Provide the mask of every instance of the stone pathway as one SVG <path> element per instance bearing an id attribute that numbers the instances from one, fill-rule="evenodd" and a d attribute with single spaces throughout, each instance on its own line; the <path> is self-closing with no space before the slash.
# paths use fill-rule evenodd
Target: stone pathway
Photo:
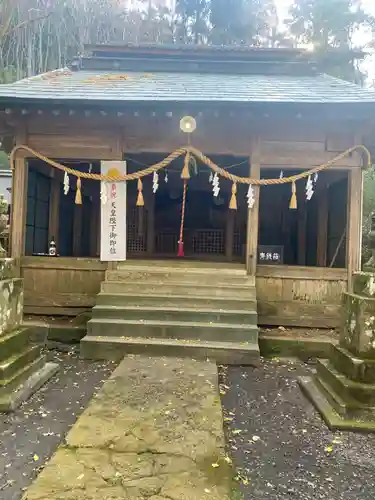
<path id="1" fill-rule="evenodd" d="M 217 386 L 217 369 L 215 364 L 190 360 L 155 358 L 137 356 L 125 358 L 92 401 L 67 436 L 66 440 L 24 496 L 28 500 L 229 500 L 233 477 L 230 461 L 225 455 L 225 445 L 222 424 L 221 406 Z"/>

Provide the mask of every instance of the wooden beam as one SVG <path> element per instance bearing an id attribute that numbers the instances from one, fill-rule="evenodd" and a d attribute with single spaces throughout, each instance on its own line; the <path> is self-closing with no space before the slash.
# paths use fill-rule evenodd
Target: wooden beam
<path id="1" fill-rule="evenodd" d="M 327 252 L 328 230 L 329 197 L 329 191 L 326 183 L 322 181 L 322 182 L 319 186 L 317 194 L 318 211 L 317 234 L 317 267 L 326 267 L 327 263 Z"/>
<path id="2" fill-rule="evenodd" d="M 11 258 L 20 259 L 25 253 L 25 244 L 27 200 L 28 176 L 28 169 L 27 162 L 24 155 L 20 152 L 18 152 L 15 162 L 15 170 L 13 171 L 12 186 L 11 220 L 10 251 Z M 27 137 L 26 128 L 24 127 L 18 130 L 16 137 L 16 145 L 27 144 Z"/>
<path id="3" fill-rule="evenodd" d="M 50 194 L 49 211 L 49 228 L 48 235 L 49 243 L 53 238 L 56 244 L 57 250 L 59 252 L 59 232 L 60 210 L 60 202 L 61 184 L 57 178 L 53 177 L 51 180 Z"/>
<path id="4" fill-rule="evenodd" d="M 348 192 L 348 210 L 347 233 L 347 260 L 349 291 L 351 291 L 352 285 L 352 277 L 353 273 L 361 270 L 361 258 L 362 236 L 362 221 L 363 199 L 363 170 L 355 169 L 349 173 Z"/>
<path id="5" fill-rule="evenodd" d="M 246 260 L 247 273 L 255 277 L 257 265 L 257 259 L 259 214 L 259 203 L 260 187 L 253 187 L 254 191 L 255 202 L 252 209 L 248 209 L 247 237 Z M 250 177 L 257 179 L 260 179 L 260 166 L 261 146 L 261 142 L 259 138 L 255 138 L 252 143 L 251 153 L 249 161 L 250 161 Z"/>

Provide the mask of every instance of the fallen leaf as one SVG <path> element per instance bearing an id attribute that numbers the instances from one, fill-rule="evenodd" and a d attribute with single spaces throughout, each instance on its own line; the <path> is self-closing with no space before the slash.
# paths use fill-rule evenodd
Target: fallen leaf
<path id="1" fill-rule="evenodd" d="M 234 434 L 232 435 L 238 435 L 243 432 L 242 431 L 241 429 L 240 429 L 234 429 L 232 433 Z"/>
<path id="2" fill-rule="evenodd" d="M 35 461 L 38 461 L 39 459 L 38 455 L 35 454 L 33 457 L 34 462 Z"/>
<path id="3" fill-rule="evenodd" d="M 325 449 L 325 450 L 327 453 L 331 453 L 333 451 L 333 447 L 331 446 L 327 446 Z"/>

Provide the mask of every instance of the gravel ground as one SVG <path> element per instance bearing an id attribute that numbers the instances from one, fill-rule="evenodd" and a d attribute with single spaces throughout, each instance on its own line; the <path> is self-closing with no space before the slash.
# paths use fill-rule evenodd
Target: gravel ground
<path id="1" fill-rule="evenodd" d="M 313 500 L 373 500 L 375 496 L 375 435 L 347 433 L 334 433 L 329 431 L 313 408 L 302 394 L 297 383 L 297 376 L 311 373 L 312 368 L 298 361 L 264 361 L 260 369 L 247 367 L 221 368 L 221 390 L 226 430 L 230 453 L 233 459 L 244 500 L 284 499 Z"/>
<path id="2" fill-rule="evenodd" d="M 82 412 L 93 395 L 102 385 L 114 369 L 115 365 L 109 362 L 100 363 L 79 359 L 77 349 L 65 349 L 66 352 L 51 351 L 50 356 L 51 360 L 60 364 L 60 372 L 36 394 L 13 414 L 8 415 L 0 414 L 0 434 L 1 438 L 0 459 L 0 500 L 19 500 L 26 489 L 55 450 L 77 418 Z"/>

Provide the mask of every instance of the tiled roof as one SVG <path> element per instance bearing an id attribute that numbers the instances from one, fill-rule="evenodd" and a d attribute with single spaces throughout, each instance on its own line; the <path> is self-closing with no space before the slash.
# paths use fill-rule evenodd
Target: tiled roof
<path id="1" fill-rule="evenodd" d="M 108 73 L 83 70 L 73 72 L 67 69 L 56 71 L 19 81 L 13 84 L 0 85 L 0 100 L 34 100 L 48 102 L 64 101 L 85 102 L 149 102 L 153 101 L 164 102 L 202 102 L 255 103 L 269 102 L 276 103 L 354 103 L 375 102 L 375 90 L 368 89 L 325 75 L 298 76 L 276 75 L 190 73 L 174 72 L 157 72 L 150 74 L 135 72 L 114 72 Z"/>

